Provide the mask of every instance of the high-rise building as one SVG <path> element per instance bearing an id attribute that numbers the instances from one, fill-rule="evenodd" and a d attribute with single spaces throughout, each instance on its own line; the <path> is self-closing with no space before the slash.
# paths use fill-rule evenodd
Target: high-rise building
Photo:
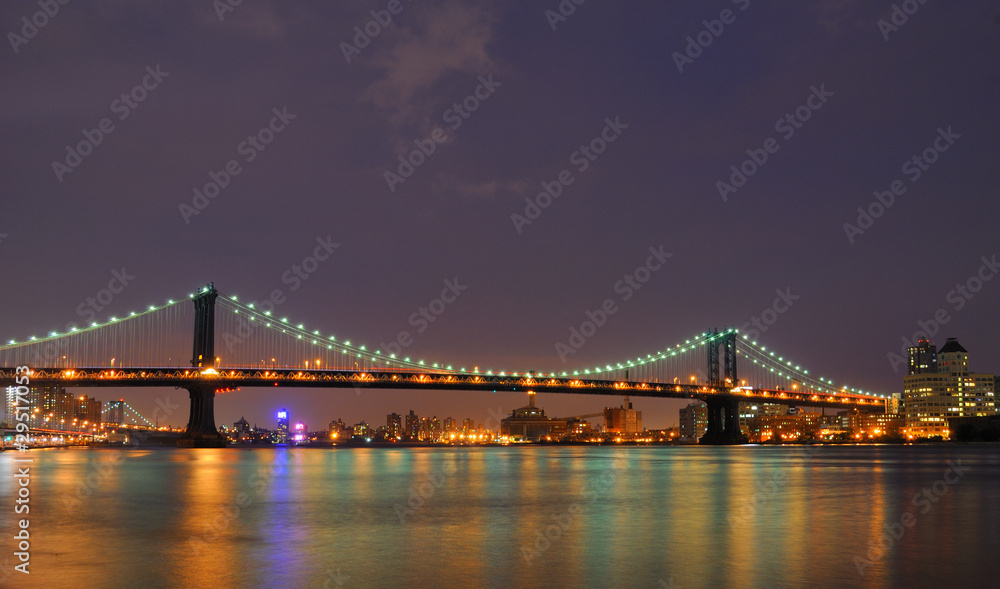
<path id="1" fill-rule="evenodd" d="M 413 439 L 417 439 L 419 437 L 420 429 L 420 417 L 411 409 L 405 419 L 405 432 L 407 436 Z"/>
<path id="2" fill-rule="evenodd" d="M 102 406 L 102 402 L 94 398 L 81 395 L 74 399 L 73 408 L 73 415 L 80 426 L 87 424 L 86 429 L 90 429 L 90 426 L 96 426 L 100 425 L 102 418 L 101 412 Z M 55 401 L 55 405 L 62 401 Z"/>
<path id="3" fill-rule="evenodd" d="M 920 339 L 916 346 L 908 348 L 908 355 L 909 359 L 908 370 L 909 375 L 932 373 L 937 373 L 937 350 L 935 345 L 930 343 L 928 339 Z"/>
<path id="4" fill-rule="evenodd" d="M 705 434 L 707 430 L 707 406 L 704 402 L 698 401 L 680 409 L 680 438 L 685 441 L 696 442 L 700 440 Z"/>
<path id="5" fill-rule="evenodd" d="M 289 440 L 289 414 L 287 409 L 281 408 L 277 414 L 277 421 L 278 425 L 277 434 L 277 443 L 287 443 Z"/>
<path id="6" fill-rule="evenodd" d="M 403 427 L 402 416 L 395 413 L 387 414 L 386 423 L 386 436 L 395 439 L 401 438 L 403 434 Z"/>
<path id="7" fill-rule="evenodd" d="M 995 375 L 969 372 L 968 351 L 954 338 L 947 338 L 945 345 L 936 354 L 936 368 L 932 371 L 911 373 L 904 377 L 903 407 L 906 432 L 909 437 L 926 437 L 935 436 L 950 437 L 951 429 L 948 420 L 954 418 L 995 415 Z M 911 352 L 911 365 L 914 356 Z M 934 348 L 928 342 L 927 347 Z"/>

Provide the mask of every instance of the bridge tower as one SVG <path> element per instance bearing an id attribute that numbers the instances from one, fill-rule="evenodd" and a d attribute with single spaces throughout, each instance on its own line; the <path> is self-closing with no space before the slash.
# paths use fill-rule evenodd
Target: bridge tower
<path id="1" fill-rule="evenodd" d="M 735 397 L 720 398 L 713 396 L 708 396 L 702 400 L 707 404 L 708 421 L 705 435 L 700 440 L 700 444 L 740 444 L 747 443 L 748 439 L 740 430 L 739 419 L 739 399 Z M 715 329 L 708 343 L 708 372 L 709 386 L 717 388 L 730 389 L 739 385 L 736 358 L 737 334 L 735 330 L 720 335 Z M 721 363 L 720 360 L 720 345 L 723 349 Z M 724 369 L 724 373 L 720 375 L 720 364 Z"/>
<path id="2" fill-rule="evenodd" d="M 190 398 L 190 412 L 186 431 L 178 441 L 179 447 L 225 447 L 225 440 L 218 432 L 215 424 L 214 411 L 215 384 L 210 382 L 203 384 L 194 384 L 183 387 L 188 390 Z M 198 369 L 212 368 L 214 364 L 214 337 L 215 317 L 214 308 L 218 293 L 214 287 L 214 283 L 209 283 L 208 287 L 194 297 L 195 313 L 192 366 Z"/>

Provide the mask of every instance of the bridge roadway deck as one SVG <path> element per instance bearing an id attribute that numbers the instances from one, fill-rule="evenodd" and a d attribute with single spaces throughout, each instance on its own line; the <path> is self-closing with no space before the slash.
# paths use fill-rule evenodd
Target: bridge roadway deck
<path id="1" fill-rule="evenodd" d="M 715 387 L 696 384 L 678 384 L 632 381 L 579 379 L 574 377 L 552 377 L 430 371 L 370 371 L 243 368 L 198 369 L 186 368 L 121 368 L 93 367 L 89 368 L 66 368 L 32 369 L 30 379 L 31 386 L 96 387 L 186 387 L 198 386 L 220 392 L 245 387 L 351 388 L 502 392 L 525 392 L 698 399 L 721 398 L 760 402 L 821 407 L 884 409 L 884 399 L 854 394 Z M 14 368 L 0 368 L 0 382 L 14 384 Z"/>

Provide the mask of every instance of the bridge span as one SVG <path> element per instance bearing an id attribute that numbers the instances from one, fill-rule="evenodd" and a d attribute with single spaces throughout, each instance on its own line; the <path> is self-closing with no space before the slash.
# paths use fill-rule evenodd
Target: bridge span
<path id="1" fill-rule="evenodd" d="M 645 369 L 650 363 L 669 362 L 677 357 L 677 348 L 631 361 L 571 373 L 512 373 L 458 369 L 390 357 L 345 343 L 327 343 L 299 327 L 293 330 L 285 320 L 271 324 L 268 314 L 254 312 L 251 306 L 233 306 L 234 316 L 243 313 L 242 321 L 260 321 L 277 332 L 301 342 L 305 333 L 313 348 L 348 356 L 335 368 L 336 355 L 304 361 L 304 368 L 268 366 L 263 358 L 258 366 L 225 365 L 215 354 L 215 302 L 219 295 L 212 284 L 192 297 L 195 308 L 192 367 L 122 366 L 86 364 L 86 354 L 78 351 L 72 359 L 67 355 L 46 367 L 32 361 L 26 351 L 50 341 L 75 337 L 78 333 L 55 334 L 36 344 L 32 341 L 0 347 L 0 360 L 9 367 L 0 369 L 0 378 L 14 383 L 15 365 L 29 365 L 32 386 L 95 387 L 167 387 L 187 389 L 190 397 L 190 412 L 186 432 L 179 445 L 190 447 L 218 447 L 225 444 L 215 425 L 214 395 L 246 387 L 345 388 L 440 390 L 460 392 L 523 392 L 698 399 L 708 404 L 708 427 L 702 444 L 735 444 L 747 442 L 739 427 L 739 402 L 755 402 L 882 411 L 885 407 L 885 397 L 833 385 L 832 380 L 812 378 L 802 369 L 776 356 L 739 339 L 735 329 L 708 333 L 680 349 L 682 356 L 699 348 L 707 348 L 707 374 L 703 382 L 682 382 L 676 375 L 668 382 L 655 370 Z M 756 387 L 738 378 L 737 357 L 751 360 L 758 369 L 751 377 Z M 787 384 L 767 386 L 759 382 L 770 372 Z M 63 349 L 79 350 L 80 344 L 61 343 Z M 266 357 L 270 355 L 256 350 L 254 356 Z M 306 358 L 318 355 L 312 349 Z M 88 331 L 106 326 L 94 325 Z"/>

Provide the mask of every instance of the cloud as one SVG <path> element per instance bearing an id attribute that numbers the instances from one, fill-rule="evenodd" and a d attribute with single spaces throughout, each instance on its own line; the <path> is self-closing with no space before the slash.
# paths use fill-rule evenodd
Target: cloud
<path id="1" fill-rule="evenodd" d="M 447 76 L 455 73 L 478 75 L 489 71 L 495 67 L 486 49 L 492 34 L 493 17 L 488 6 L 480 4 L 466 4 L 457 0 L 451 0 L 444 3 L 413 14 L 411 19 L 398 29 L 397 42 L 390 49 L 373 55 L 368 64 L 381 72 L 381 76 L 366 88 L 365 97 L 378 107 L 389 112 L 389 120 L 400 123 L 429 107 L 420 97 Z"/>

